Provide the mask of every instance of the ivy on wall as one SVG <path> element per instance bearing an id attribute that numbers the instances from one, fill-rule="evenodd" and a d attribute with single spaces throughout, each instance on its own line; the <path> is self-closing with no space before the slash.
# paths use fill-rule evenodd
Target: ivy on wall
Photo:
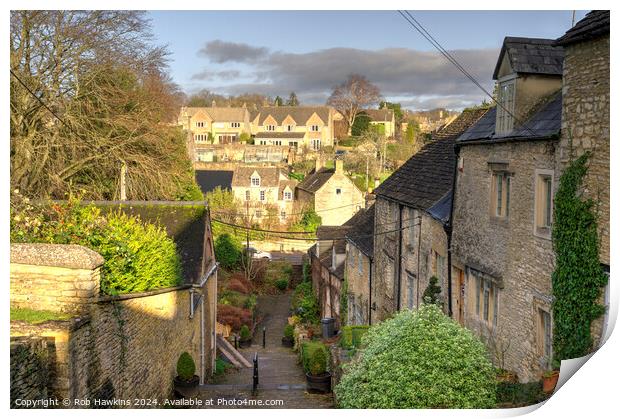
<path id="1" fill-rule="evenodd" d="M 604 307 L 598 303 L 602 288 L 607 284 L 607 278 L 599 262 L 599 243 L 597 229 L 597 219 L 594 211 L 595 201 L 591 199 L 584 199 L 581 195 L 581 187 L 587 171 L 587 162 L 590 156 L 589 152 L 572 161 L 561 176 L 554 203 L 554 221 L 552 233 L 553 245 L 556 256 L 556 268 L 552 276 L 554 329 L 553 338 L 554 355 L 553 366 L 558 368 L 561 360 L 584 356 L 592 350 L 591 322 L 604 313 Z"/>

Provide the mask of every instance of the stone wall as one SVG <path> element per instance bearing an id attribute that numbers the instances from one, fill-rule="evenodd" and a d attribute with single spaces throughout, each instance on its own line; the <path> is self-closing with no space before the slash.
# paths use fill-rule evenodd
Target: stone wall
<path id="1" fill-rule="evenodd" d="M 215 329 L 214 314 L 211 309 L 216 300 L 216 277 L 210 277 L 202 288 L 193 288 L 189 285 L 137 294 L 125 295 L 118 297 L 100 297 L 95 300 L 83 301 L 81 307 L 72 302 L 77 317 L 69 321 L 53 321 L 35 325 L 19 322 L 11 322 L 11 336 L 47 337 L 54 344 L 53 367 L 56 372 L 47 385 L 58 398 L 94 400 L 101 399 L 165 398 L 171 396 L 173 379 L 176 374 L 176 363 L 180 354 L 185 351 L 191 354 L 196 364 L 197 374 L 203 378 L 212 372 L 215 343 L 213 333 Z M 12 288 L 21 289 L 29 279 L 22 272 L 30 272 L 34 269 L 32 265 L 20 263 L 19 269 L 11 268 L 17 275 L 11 277 Z M 34 296 L 52 287 L 52 277 L 43 283 L 45 288 L 33 289 L 30 294 Z M 98 289 L 98 268 L 93 268 L 90 276 L 93 289 Z M 55 244 L 67 253 L 83 252 L 83 249 Z M 19 298 L 22 308 L 41 309 L 37 304 L 31 305 Z M 59 280 L 60 285 L 66 282 L 67 275 Z M 16 259 L 22 263 L 28 259 Z M 39 301 L 34 297 L 28 301 Z M 200 301 L 199 292 L 204 296 Z"/>
<path id="2" fill-rule="evenodd" d="M 554 170 L 555 140 L 533 142 L 523 141 L 489 145 L 473 145 L 461 147 L 460 154 L 463 164 L 463 171 L 458 173 L 456 193 L 454 204 L 453 266 L 465 272 L 469 269 L 475 269 L 493 280 L 498 289 L 498 318 L 495 326 L 477 318 L 473 309 L 475 298 L 475 278 L 466 274 L 464 305 L 465 309 L 465 325 L 488 341 L 510 344 L 505 356 L 505 368 L 517 373 L 521 381 L 533 381 L 539 379 L 542 369 L 536 332 L 538 307 L 549 311 L 551 299 L 551 277 L 554 267 L 554 256 L 550 237 L 543 237 L 535 234 L 534 206 L 536 171 L 541 169 Z M 493 217 L 490 211 L 491 185 L 493 162 L 503 162 L 504 169 L 511 173 L 509 215 L 508 219 Z"/>
<path id="3" fill-rule="evenodd" d="M 39 401 L 42 403 L 50 398 L 53 394 L 48 388 L 52 360 L 51 354 L 53 353 L 52 342 L 44 338 L 17 337 L 11 338 L 10 351 L 10 392 L 11 408 L 18 408 L 31 407 L 24 404 L 27 401 Z"/>
<path id="4" fill-rule="evenodd" d="M 347 324 L 352 325 L 369 325 L 370 291 L 369 284 L 372 266 L 370 258 L 363 253 L 355 246 L 350 241 L 347 246 L 345 265 L 345 276 L 347 283 L 347 307 L 348 315 Z"/>

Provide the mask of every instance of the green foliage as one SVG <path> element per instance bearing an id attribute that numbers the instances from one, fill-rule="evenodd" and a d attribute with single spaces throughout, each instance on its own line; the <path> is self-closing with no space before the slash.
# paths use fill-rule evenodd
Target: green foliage
<path id="1" fill-rule="evenodd" d="M 311 282 L 311 267 L 310 263 L 306 260 L 303 265 L 302 270 L 302 281 L 305 282 Z"/>
<path id="2" fill-rule="evenodd" d="M 280 96 L 276 96 L 276 98 L 274 100 L 274 106 L 283 106 L 284 102 L 284 101 Z"/>
<path id="3" fill-rule="evenodd" d="M 224 374 L 228 369 L 232 368 L 232 365 L 226 361 L 218 357 L 215 362 L 215 368 L 214 375 L 216 376 L 220 376 Z"/>
<path id="4" fill-rule="evenodd" d="M 299 222 L 295 226 L 297 230 L 315 233 L 318 227 L 322 224 L 322 220 L 320 216 L 312 209 L 306 209 L 303 214 Z"/>
<path id="5" fill-rule="evenodd" d="M 290 93 L 289 98 L 286 103 L 287 106 L 299 106 L 299 101 L 297 96 L 295 92 L 294 91 Z"/>
<path id="6" fill-rule="evenodd" d="M 305 176 L 303 173 L 298 173 L 292 172 L 290 173 L 289 174 L 289 178 L 295 180 L 299 181 L 297 182 L 301 182 L 304 180 Z"/>
<path id="7" fill-rule="evenodd" d="M 253 295 L 248 296 L 246 300 L 245 300 L 242 307 L 250 310 L 254 310 L 257 304 L 257 298 L 255 294 L 251 294 Z"/>
<path id="8" fill-rule="evenodd" d="M 182 281 L 181 262 L 176 250 L 176 245 L 161 226 L 144 222 L 138 216 L 130 216 L 119 210 L 102 215 L 100 209 L 92 205 L 84 206 L 77 197 L 71 197 L 64 203 L 46 203 L 34 206 L 26 202 L 19 203 L 20 197 L 16 196 L 11 209 L 11 242 L 31 242 L 65 244 L 79 244 L 98 252 L 104 259 L 101 274 L 100 288 L 102 293 L 113 295 L 135 292 L 140 292 L 179 285 Z"/>
<path id="9" fill-rule="evenodd" d="M 385 136 L 385 124 L 383 123 L 378 123 L 374 124 L 370 124 L 368 128 L 368 130 L 375 132 L 376 134 L 381 136 Z"/>
<path id="10" fill-rule="evenodd" d="M 495 370 L 489 361 L 485 346 L 471 332 L 443 314 L 436 305 L 424 305 L 417 311 L 406 310 L 398 313 L 392 318 L 369 328 L 364 340 L 366 346 L 359 358 L 343 368 L 345 373 L 334 391 L 340 407 L 349 408 L 494 408 L 496 395 Z"/>
<path id="11" fill-rule="evenodd" d="M 439 279 L 435 276 L 432 276 L 429 280 L 429 284 L 425 290 L 423 294 L 423 302 L 427 304 L 439 304 L 439 295 L 441 292 L 441 288 L 438 284 Z"/>
<path id="12" fill-rule="evenodd" d="M 402 120 L 404 115 L 403 114 L 402 108 L 400 103 L 394 103 L 385 101 L 381 101 L 379 105 L 379 109 L 381 109 L 385 108 L 390 109 L 394 111 L 395 120 L 397 123 L 401 121 Z"/>
<path id="13" fill-rule="evenodd" d="M 248 143 L 251 138 L 250 134 L 244 132 L 240 134 L 239 138 L 239 142 L 244 143 Z"/>
<path id="14" fill-rule="evenodd" d="M 240 339 L 244 341 L 251 339 L 251 333 L 248 326 L 244 324 L 244 325 L 241 326 L 239 333 Z"/>
<path id="15" fill-rule="evenodd" d="M 536 382 L 526 383 L 521 383 L 499 382 L 497 385 L 497 390 L 496 394 L 497 402 L 500 407 L 503 406 L 512 407 L 533 405 L 543 401 L 548 397 L 542 390 L 542 383 L 539 381 Z"/>
<path id="16" fill-rule="evenodd" d="M 340 320 L 342 325 L 346 324 L 348 316 L 348 283 L 346 279 L 343 282 L 340 292 Z"/>
<path id="17" fill-rule="evenodd" d="M 280 278 L 275 281 L 275 287 L 281 291 L 283 291 L 287 289 L 289 285 L 289 280 L 286 278 Z"/>
<path id="18" fill-rule="evenodd" d="M 187 352 L 183 352 L 178 359 L 176 368 L 178 377 L 184 380 L 188 381 L 192 379 L 195 374 L 196 368 L 194 361 L 191 355 Z"/>
<path id="19" fill-rule="evenodd" d="M 329 357 L 329 353 L 326 345 L 319 341 L 307 341 L 302 344 L 301 349 L 302 366 L 303 366 L 305 372 L 314 375 L 318 375 L 327 371 Z"/>
<path id="20" fill-rule="evenodd" d="M 359 112 L 355 117 L 353 124 L 351 128 L 351 135 L 356 137 L 360 136 L 367 131 L 370 125 L 371 118 L 364 112 Z"/>
<path id="21" fill-rule="evenodd" d="M 553 293 L 554 297 L 553 305 L 554 329 L 553 343 L 554 353 L 554 366 L 558 367 L 561 360 L 582 357 L 592 350 L 591 322 L 604 313 L 604 307 L 598 303 L 602 288 L 607 284 L 607 278 L 599 263 L 599 242 L 597 230 L 597 220 L 594 211 L 595 202 L 591 199 L 583 199 L 580 192 L 583 179 L 587 172 L 586 164 L 591 154 L 586 153 L 571 163 L 561 176 L 554 203 L 554 221 L 552 231 L 553 244 L 556 257 L 556 268 L 552 276 Z"/>
<path id="22" fill-rule="evenodd" d="M 293 292 L 291 306 L 293 313 L 300 317 L 300 321 L 304 323 L 317 324 L 319 320 L 319 307 L 317 299 L 312 289 L 312 285 L 311 281 L 304 281 L 297 286 Z"/>
<path id="23" fill-rule="evenodd" d="M 49 321 L 60 321 L 69 320 L 72 316 L 68 314 L 44 310 L 35 310 L 27 308 L 18 308 L 10 307 L 10 321 L 21 321 L 33 324 L 43 323 Z"/>
<path id="24" fill-rule="evenodd" d="M 203 194 L 192 173 L 192 178 L 184 183 L 180 185 L 178 193 L 176 199 L 182 201 L 201 201 L 205 200 L 204 194 Z"/>
<path id="25" fill-rule="evenodd" d="M 231 270 L 235 269 L 240 265 L 242 253 L 240 244 L 232 237 L 226 233 L 217 237 L 214 244 L 215 255 L 217 260 L 223 268 Z"/>
<path id="26" fill-rule="evenodd" d="M 340 341 L 340 345 L 344 348 L 350 349 L 353 348 L 362 348 L 362 339 L 364 335 L 368 332 L 370 326 L 364 325 L 359 325 L 357 326 L 344 326 L 342 329 L 342 336 Z"/>
<path id="27" fill-rule="evenodd" d="M 287 324 L 284 329 L 283 335 L 285 338 L 292 339 L 294 338 L 294 326 L 290 324 Z"/>

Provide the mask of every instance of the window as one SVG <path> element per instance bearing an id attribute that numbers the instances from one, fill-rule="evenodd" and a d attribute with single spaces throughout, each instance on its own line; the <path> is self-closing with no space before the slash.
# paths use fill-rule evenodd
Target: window
<path id="1" fill-rule="evenodd" d="M 260 199 L 259 197 L 260 201 L 265 201 L 265 191 L 263 190 L 262 189 L 259 193 Z"/>
<path id="2" fill-rule="evenodd" d="M 409 212 L 409 218 L 406 222 L 409 227 L 408 228 L 408 243 L 411 248 L 414 248 L 415 244 L 415 231 L 416 233 L 415 225 L 417 220 L 416 219 L 416 212 L 413 208 Z"/>
<path id="3" fill-rule="evenodd" d="M 289 141 L 289 146 L 292 147 L 297 148 L 298 146 L 298 142 L 296 141 Z"/>
<path id="4" fill-rule="evenodd" d="M 273 125 L 265 125 L 265 130 L 268 131 L 275 131 L 275 126 Z"/>
<path id="5" fill-rule="evenodd" d="M 209 151 L 199 150 L 196 152 L 196 160 L 205 162 L 209 161 Z"/>
<path id="6" fill-rule="evenodd" d="M 499 290 L 495 283 L 481 273 L 472 269 L 469 269 L 470 285 L 470 291 L 475 294 L 474 303 L 472 314 L 480 320 L 485 322 L 490 325 L 497 325 L 498 314 Z"/>
<path id="7" fill-rule="evenodd" d="M 286 219 L 286 211 L 281 211 L 280 214 L 280 216 L 282 219 Z"/>
<path id="8" fill-rule="evenodd" d="M 498 98 L 499 106 L 497 106 L 496 129 L 496 134 L 505 134 L 509 132 L 513 129 L 514 121 L 512 114 L 514 114 L 515 102 L 515 79 L 504 81 L 499 83 Z"/>
<path id="9" fill-rule="evenodd" d="M 286 127 L 285 127 L 287 132 L 291 132 L 294 131 L 295 127 L 296 126 L 292 125 L 288 124 L 290 125 L 286 125 Z"/>
<path id="10" fill-rule="evenodd" d="M 312 139 L 311 144 L 312 149 L 315 151 L 319 150 L 321 147 L 321 140 L 319 139 Z"/>
<path id="11" fill-rule="evenodd" d="M 553 202 L 553 182 L 552 171 L 548 170 L 541 170 L 536 173 L 535 204 L 535 225 L 536 229 L 535 233 L 546 236 L 550 235 L 552 222 Z"/>
<path id="12" fill-rule="evenodd" d="M 206 134 L 195 134 L 194 137 L 196 142 L 207 142 L 208 140 L 208 135 Z"/>
<path id="13" fill-rule="evenodd" d="M 260 177 L 251 177 L 251 185 L 254 186 L 260 186 Z"/>
<path id="14" fill-rule="evenodd" d="M 552 332 L 551 317 L 550 313 L 546 310 L 542 308 L 538 308 L 537 331 L 537 337 L 538 349 L 539 355 L 547 360 L 547 363 L 551 359 L 552 351 Z"/>
<path id="15" fill-rule="evenodd" d="M 358 273 L 361 274 L 363 273 L 363 260 L 362 253 L 358 248 Z"/>
<path id="16" fill-rule="evenodd" d="M 196 122 L 196 127 L 203 128 L 205 126 L 205 122 Z"/>
<path id="17" fill-rule="evenodd" d="M 411 309 L 415 308 L 415 279 L 416 279 L 415 275 L 409 272 L 407 272 L 407 306 L 410 310 Z"/>
<path id="18" fill-rule="evenodd" d="M 495 172 L 492 177 L 492 184 L 491 186 L 492 190 L 491 199 L 491 214 L 496 217 L 508 218 L 509 214 L 510 198 L 510 190 L 511 176 L 506 172 Z"/>
<path id="19" fill-rule="evenodd" d="M 433 250 L 431 250 L 431 269 L 432 275 L 437 277 L 439 279 L 443 278 L 444 269 L 445 257 Z"/>
<path id="20" fill-rule="evenodd" d="M 281 146 L 282 145 L 282 141 L 280 140 L 273 140 L 273 145 Z"/>
<path id="21" fill-rule="evenodd" d="M 250 190 L 246 190 L 245 193 L 245 200 L 248 201 L 250 200 Z"/>
<path id="22" fill-rule="evenodd" d="M 234 128 L 240 128 L 241 124 L 240 122 L 231 122 L 231 127 Z"/>
<path id="23" fill-rule="evenodd" d="M 340 189 L 342 188 L 336 188 L 335 193 L 336 191 L 336 195 L 341 195 L 342 190 Z"/>
<path id="24" fill-rule="evenodd" d="M 258 218 L 262 218 L 262 210 L 256 210 L 255 213 L 255 217 Z"/>
<path id="25" fill-rule="evenodd" d="M 283 195 L 284 200 L 292 200 L 292 192 L 290 191 L 284 191 L 284 197 Z"/>
<path id="26" fill-rule="evenodd" d="M 319 125 L 311 125 L 310 127 L 310 131 L 315 132 L 319 132 Z"/>

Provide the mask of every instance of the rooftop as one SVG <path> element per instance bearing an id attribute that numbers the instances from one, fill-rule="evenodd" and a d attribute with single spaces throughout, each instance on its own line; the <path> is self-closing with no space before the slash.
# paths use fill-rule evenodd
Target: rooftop
<path id="1" fill-rule="evenodd" d="M 590 12 L 582 19 L 578 22 L 561 37 L 557 39 L 555 44 L 564 46 L 593 39 L 610 33 L 610 10 L 595 10 Z"/>
<path id="2" fill-rule="evenodd" d="M 362 253 L 371 258 L 373 257 L 375 208 L 374 204 L 366 209 L 361 209 L 348 221 L 351 222 L 351 227 L 346 236 L 347 240 L 359 249 Z"/>
<path id="3" fill-rule="evenodd" d="M 555 45 L 555 40 L 549 39 L 533 38 L 511 37 L 505 37 L 493 75 L 493 79 L 497 80 L 499 71 L 505 54 L 507 54 L 511 67 L 515 73 L 519 73 L 557 75 L 562 76 L 564 54 L 563 47 Z"/>
<path id="4" fill-rule="evenodd" d="M 302 182 L 297 185 L 298 188 L 309 192 L 314 193 L 318 191 L 331 177 L 335 173 L 335 169 L 322 168 L 317 171 L 313 170 L 309 175 L 307 175 Z"/>
<path id="5" fill-rule="evenodd" d="M 196 170 L 195 175 L 196 181 L 200 187 L 203 193 L 211 192 L 219 186 L 222 189 L 231 190 L 233 174 L 233 171 L 223 170 Z"/>
<path id="6" fill-rule="evenodd" d="M 328 123 L 329 119 L 330 108 L 326 106 L 271 106 L 261 108 L 258 115 L 259 119 L 259 125 L 264 125 L 265 119 L 269 116 L 273 117 L 280 126 L 289 114 L 293 120 L 299 125 L 305 125 L 306 123 L 314 113 L 326 124 Z"/>

